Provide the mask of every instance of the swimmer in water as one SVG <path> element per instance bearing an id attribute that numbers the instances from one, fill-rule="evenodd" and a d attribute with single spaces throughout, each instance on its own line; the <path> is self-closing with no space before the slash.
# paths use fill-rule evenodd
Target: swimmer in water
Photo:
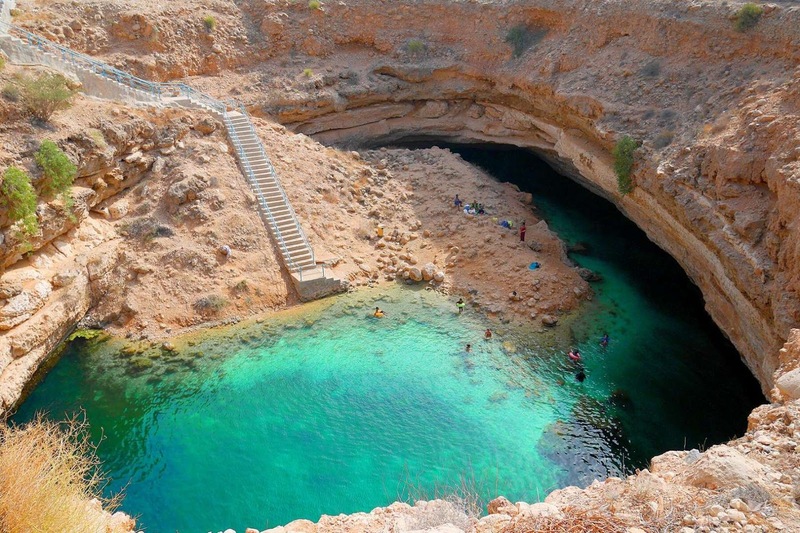
<path id="1" fill-rule="evenodd" d="M 378 307 L 376 307 L 373 316 L 377 318 L 381 318 L 384 317 L 385 313 Z"/>
<path id="2" fill-rule="evenodd" d="M 486 340 L 490 340 L 492 338 L 493 334 L 491 330 L 487 328 L 485 332 L 485 338 Z"/>
<path id="3" fill-rule="evenodd" d="M 468 353 L 472 352 L 471 351 L 471 344 L 466 344 L 465 351 Z"/>
<path id="4" fill-rule="evenodd" d="M 581 361 L 582 358 L 580 353 L 579 350 L 573 348 L 569 351 L 568 355 L 569 359 L 575 362 Z"/>
<path id="5" fill-rule="evenodd" d="M 600 341 L 600 345 L 602 348 L 606 348 L 608 346 L 609 342 L 610 339 L 608 334 L 604 333 Z"/>

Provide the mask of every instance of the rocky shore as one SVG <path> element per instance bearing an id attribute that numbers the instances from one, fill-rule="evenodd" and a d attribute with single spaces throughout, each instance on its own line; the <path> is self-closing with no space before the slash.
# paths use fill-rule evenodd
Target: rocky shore
<path id="1" fill-rule="evenodd" d="M 798 531 L 800 352 L 796 327 L 800 318 L 797 211 L 800 116 L 800 10 L 788 3 L 768 4 L 755 31 L 737 32 L 732 23 L 742 2 L 603 1 L 584 5 L 564 0 L 481 2 L 324 2 L 319 9 L 286 0 L 157 4 L 140 0 L 81 3 L 20 1 L 15 23 L 155 80 L 196 76 L 192 83 L 219 97 L 237 96 L 262 118 L 256 125 L 315 249 L 355 286 L 418 278 L 495 316 L 541 328 L 556 323 L 592 295 L 590 286 L 565 257 L 562 244 L 530 211 L 530 198 L 468 166 L 448 151 L 334 150 L 316 141 L 355 145 L 421 137 L 510 144 L 533 149 L 565 173 L 610 200 L 681 264 L 703 293 L 709 313 L 740 351 L 772 403 L 754 410 L 746 436 L 704 452 L 669 452 L 637 475 L 554 492 L 538 505 L 495 503 L 489 516 L 480 519 L 451 503 L 398 504 L 366 514 L 291 523 L 283 531 L 364 530 L 563 531 L 567 523 L 590 524 L 598 531 Z M 260 220 L 219 125 L 199 112 L 126 107 L 81 96 L 72 109 L 56 115 L 49 130 L 30 124 L 10 99 L 0 99 L 0 161 L 34 170 L 33 153 L 44 138 L 54 139 L 79 167 L 72 218 L 56 200 L 39 203 L 40 232 L 27 247 L 17 239 L 4 211 L 0 215 L 0 411 L 10 410 L 51 350 L 79 320 L 134 339 L 158 340 L 199 325 L 232 320 L 296 304 L 298 299 Z M 619 195 L 610 151 L 623 133 L 640 141 L 633 193 Z M 451 206 L 454 194 L 489 205 L 489 216 L 469 216 Z M 526 220 L 529 230 L 525 245 L 492 219 Z M 544 265 L 525 286 L 507 286 L 534 260 Z M 200 7 L 217 18 L 211 32 L 197 14 Z M 3 84 L 23 67 L 8 66 L 0 74 Z M 228 259 L 217 251 L 225 244 L 233 251 Z"/>

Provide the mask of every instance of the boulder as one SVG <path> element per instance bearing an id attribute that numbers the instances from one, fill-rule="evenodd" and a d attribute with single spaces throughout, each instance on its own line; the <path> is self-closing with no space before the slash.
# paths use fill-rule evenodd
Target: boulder
<path id="1" fill-rule="evenodd" d="M 713 447 L 704 453 L 697 461 L 682 477 L 684 482 L 689 485 L 714 490 L 724 490 L 754 484 L 765 486 L 770 483 L 768 474 L 775 473 L 773 469 L 750 458 L 738 451 L 725 445 L 720 445 Z"/>
<path id="2" fill-rule="evenodd" d="M 8 330 L 23 322 L 29 318 L 44 305 L 52 291 L 52 287 L 49 282 L 42 280 L 37 282 L 32 290 L 25 290 L 8 300 L 5 306 L 0 309 L 0 330 Z"/>
<path id="3" fill-rule="evenodd" d="M 529 504 L 523 508 L 520 504 L 520 514 L 529 517 L 555 517 L 560 518 L 564 516 L 558 507 L 552 503 L 538 502 L 539 503 Z"/>
<path id="4" fill-rule="evenodd" d="M 52 286 L 55 288 L 59 288 L 64 287 L 74 282 L 74 281 L 79 274 L 77 270 L 66 270 L 68 271 L 59 272 L 54 275 L 51 280 Z"/>
<path id="5" fill-rule="evenodd" d="M 480 519 L 475 525 L 474 533 L 500 533 L 507 530 L 510 523 L 511 523 L 512 517 L 506 514 L 492 514 Z"/>
<path id="6" fill-rule="evenodd" d="M 489 515 L 493 514 L 504 513 L 503 508 L 513 507 L 513 505 L 506 497 L 500 496 L 490 501 L 487 507 L 487 511 Z"/>
<path id="7" fill-rule="evenodd" d="M 588 282 L 602 281 L 602 276 L 587 268 L 578 268 L 578 272 L 581 278 Z"/>
<path id="8" fill-rule="evenodd" d="M 285 533 L 316 533 L 317 529 L 317 525 L 309 520 L 303 519 L 299 519 L 289 523 L 284 526 L 285 530 Z"/>
<path id="9" fill-rule="evenodd" d="M 113 220 L 117 220 L 127 215 L 130 209 L 128 201 L 123 199 L 116 202 L 108 207 L 108 211 L 109 217 Z"/>
<path id="10" fill-rule="evenodd" d="M 434 275 L 434 281 L 438 283 L 442 283 L 445 279 L 445 273 L 442 271 L 437 271 Z"/>
<path id="11" fill-rule="evenodd" d="M 206 183 L 202 180 L 196 177 L 192 177 L 177 182 L 171 185 L 167 192 L 167 198 L 171 204 L 177 206 L 196 199 L 201 191 L 206 188 Z"/>
<path id="12" fill-rule="evenodd" d="M 797 368 L 782 375 L 776 380 L 775 385 L 781 394 L 784 401 L 800 399 L 800 368 Z"/>
<path id="13" fill-rule="evenodd" d="M 217 130 L 218 126 L 217 122 L 207 116 L 198 122 L 194 125 L 194 129 L 207 136 Z"/>
<path id="14" fill-rule="evenodd" d="M 422 272 L 419 268 L 415 267 L 413 267 L 408 270 L 409 278 L 413 281 L 418 282 L 423 280 L 423 276 Z"/>
<path id="15" fill-rule="evenodd" d="M 432 263 L 426 263 L 423 267 L 421 271 L 423 280 L 428 281 L 433 280 L 436 273 L 436 266 Z"/>
<path id="16" fill-rule="evenodd" d="M 541 322 L 544 326 L 549 327 L 553 327 L 557 325 L 558 323 L 558 318 L 552 315 L 548 314 L 545 315 L 541 317 Z"/>

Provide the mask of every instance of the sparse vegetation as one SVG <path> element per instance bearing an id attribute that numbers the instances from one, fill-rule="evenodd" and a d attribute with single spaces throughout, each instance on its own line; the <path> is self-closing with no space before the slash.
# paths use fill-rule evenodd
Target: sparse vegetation
<path id="1" fill-rule="evenodd" d="M 56 111 L 70 108 L 75 93 L 70 87 L 63 75 L 47 73 L 35 77 L 21 76 L 17 77 L 17 84 L 19 88 L 21 99 L 27 111 L 37 119 L 46 123 Z"/>
<path id="2" fill-rule="evenodd" d="M 4 174 L 2 183 L 0 187 L 0 205 L 7 209 L 7 213 L 10 220 L 15 223 L 20 223 L 21 233 L 26 236 L 31 236 L 36 234 L 38 230 L 38 221 L 36 213 L 37 201 L 37 195 L 31 183 L 30 176 L 19 168 L 13 166 L 8 168 Z"/>
<path id="3" fill-rule="evenodd" d="M 659 60 L 652 60 L 645 65 L 640 71 L 643 76 L 648 77 L 657 77 L 661 72 L 661 64 Z"/>
<path id="4" fill-rule="evenodd" d="M 174 234 L 173 230 L 166 226 L 159 224 L 156 219 L 149 217 L 143 217 L 134 220 L 129 223 L 121 225 L 119 233 L 125 236 L 138 239 L 145 241 L 149 241 L 161 237 L 169 237 Z"/>
<path id="5" fill-rule="evenodd" d="M 8 83 L 3 87 L 2 92 L 2 96 L 6 99 L 12 102 L 18 102 L 20 99 L 20 92 L 18 87 L 14 84 Z"/>
<path id="6" fill-rule="evenodd" d="M 671 144 L 674 138 L 675 131 L 671 130 L 663 130 L 657 135 L 653 141 L 653 146 L 657 149 L 662 149 Z"/>
<path id="7" fill-rule="evenodd" d="M 64 197 L 71 196 L 70 193 L 77 170 L 76 166 L 72 163 L 63 151 L 51 140 L 44 140 L 40 146 L 34 157 L 37 163 L 42 170 L 43 176 L 41 183 L 40 192 L 46 196 L 51 196 L 60 195 Z"/>
<path id="8" fill-rule="evenodd" d="M 634 164 L 634 151 L 638 148 L 638 144 L 631 136 L 624 135 L 617 143 L 613 150 L 614 163 L 614 167 L 617 177 L 618 189 L 621 194 L 625 195 L 633 191 L 634 185 L 632 177 L 632 173 Z"/>
<path id="9" fill-rule="evenodd" d="M 521 24 L 511 28 L 506 35 L 505 42 L 511 45 L 513 49 L 513 57 L 517 58 L 522 56 L 524 52 L 542 40 L 547 33 L 547 29 Z"/>
<path id="10" fill-rule="evenodd" d="M 11 17 L 16 17 L 21 15 L 22 13 L 22 11 L 21 10 L 16 8 L 12 8 L 9 13 Z"/>
<path id="11" fill-rule="evenodd" d="M 98 531 L 117 532 L 120 528 L 111 526 L 110 516 L 89 502 L 94 499 L 105 503 L 106 510 L 113 511 L 120 498 L 105 500 L 101 494 L 103 479 L 99 472 L 95 449 L 90 440 L 86 423 L 76 418 L 60 423 L 47 420 L 40 416 L 24 426 L 0 424 L 0 531 L 13 532 L 42 531 L 65 531 L 85 533 Z"/>
<path id="12" fill-rule="evenodd" d="M 248 283 L 246 279 L 243 279 L 238 282 L 232 287 L 232 291 L 237 294 L 240 294 L 249 292 L 249 287 Z"/>
<path id="13" fill-rule="evenodd" d="M 4 69 L 6 65 L 6 61 L 4 57 L 2 56 L 0 56 L 0 70 L 2 70 Z"/>
<path id="14" fill-rule="evenodd" d="M 99 130 L 94 128 L 90 128 L 87 133 L 92 140 L 98 147 L 102 148 L 106 148 L 108 145 L 103 132 Z"/>
<path id="15" fill-rule="evenodd" d="M 313 76 L 313 70 L 309 68 L 307 68 L 303 70 L 303 75 L 310 78 L 311 77 Z"/>
<path id="16" fill-rule="evenodd" d="M 557 516 L 539 515 L 517 521 L 511 528 L 506 529 L 506 533 L 527 533 L 532 532 L 547 533 L 623 533 L 629 529 L 627 524 L 606 511 L 589 511 L 566 506 L 563 510 L 563 516 Z"/>
<path id="17" fill-rule="evenodd" d="M 308 4 L 309 8 L 314 10 L 318 10 L 321 9 L 321 4 L 320 0 L 310 0 Z"/>
<path id="18" fill-rule="evenodd" d="M 194 303 L 194 307 L 198 312 L 206 314 L 215 314 L 222 310 L 228 303 L 224 297 L 216 294 L 210 294 L 199 299 Z"/>
<path id="19" fill-rule="evenodd" d="M 735 29 L 740 32 L 744 32 L 756 26 L 760 20 L 764 10 L 762 6 L 754 3 L 746 3 L 738 10 L 735 16 Z"/>
<path id="20" fill-rule="evenodd" d="M 214 16 L 210 15 L 206 15 L 203 19 L 203 23 L 207 31 L 212 32 L 216 28 L 217 22 Z"/>
<path id="21" fill-rule="evenodd" d="M 410 54 L 417 55 L 422 53 L 426 51 L 427 47 L 423 41 L 417 38 L 413 38 L 408 41 L 407 45 L 407 49 Z"/>

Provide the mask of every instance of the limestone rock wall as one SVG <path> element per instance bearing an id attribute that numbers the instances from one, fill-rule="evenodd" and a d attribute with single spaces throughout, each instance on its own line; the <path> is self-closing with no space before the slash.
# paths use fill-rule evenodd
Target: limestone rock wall
<path id="1" fill-rule="evenodd" d="M 793 6 L 769 6 L 757 29 L 747 33 L 735 32 L 732 20 L 738 5 L 616 2 L 595 2 L 583 5 L 559 1 L 470 3 L 429 1 L 386 5 L 358 1 L 326 6 L 322 12 L 284 5 L 259 10 L 247 3 L 242 8 L 274 46 L 264 65 L 272 74 L 251 96 L 251 107 L 321 141 L 341 145 L 377 144 L 425 138 L 515 145 L 536 151 L 560 170 L 611 201 L 681 264 L 703 293 L 709 313 L 738 348 L 766 391 L 771 388 L 778 350 L 800 318 L 796 209 L 799 198 L 796 182 L 800 173 L 796 144 L 800 130 L 800 11 Z M 611 150 L 624 133 L 643 143 L 637 153 L 636 190 L 623 198 L 618 191 Z M 288 52 L 305 58 L 285 66 Z"/>

